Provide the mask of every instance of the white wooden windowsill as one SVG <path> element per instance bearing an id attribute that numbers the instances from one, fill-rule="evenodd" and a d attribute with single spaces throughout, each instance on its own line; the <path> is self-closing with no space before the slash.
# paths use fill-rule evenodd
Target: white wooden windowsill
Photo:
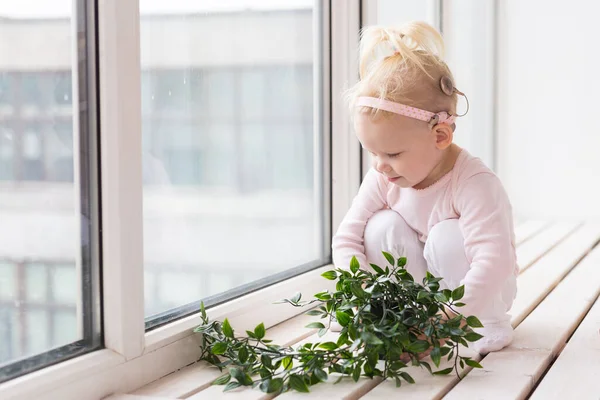
<path id="1" fill-rule="evenodd" d="M 303 398 L 342 398 L 347 399 L 366 398 L 379 399 L 400 396 L 404 399 L 447 398 L 479 398 L 521 399 L 530 396 L 541 399 L 556 398 L 597 398 L 595 375 L 600 357 L 600 348 L 592 343 L 597 337 L 600 320 L 600 302 L 596 301 L 600 292 L 600 248 L 594 247 L 600 238 L 600 224 L 547 224 L 535 222 L 523 224 L 517 227 L 518 256 L 520 261 L 519 293 L 511 311 L 515 335 L 514 342 L 504 350 L 482 357 L 466 348 L 464 355 L 471 355 L 482 363 L 483 370 L 467 369 L 461 382 L 454 376 L 432 376 L 424 370 L 412 367 L 408 370 L 418 383 L 397 388 L 393 382 L 361 378 L 357 384 L 348 378 L 335 385 L 325 383 L 311 387 L 311 394 L 288 393 L 278 396 L 284 399 Z M 171 399 L 269 399 L 274 397 L 254 389 L 242 388 L 226 394 L 222 392 L 223 386 L 212 386 L 211 382 L 222 374 L 217 369 L 200 361 L 130 393 L 148 399 L 156 398 Z M 313 330 L 302 328 L 315 317 L 300 315 L 268 330 L 267 336 L 276 343 L 288 345 L 327 340 L 316 336 Z M 550 367 L 552 361 L 557 358 L 556 362 Z"/>

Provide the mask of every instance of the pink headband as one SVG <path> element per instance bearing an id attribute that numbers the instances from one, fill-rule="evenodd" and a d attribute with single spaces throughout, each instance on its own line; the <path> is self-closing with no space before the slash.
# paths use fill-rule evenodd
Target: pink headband
<path id="1" fill-rule="evenodd" d="M 366 106 L 386 111 L 397 114 L 427 122 L 433 125 L 440 123 L 445 123 L 451 126 L 455 121 L 456 116 L 443 111 L 444 112 L 435 113 L 386 100 L 383 100 L 379 98 L 371 97 L 359 97 L 357 100 L 356 106 Z"/>

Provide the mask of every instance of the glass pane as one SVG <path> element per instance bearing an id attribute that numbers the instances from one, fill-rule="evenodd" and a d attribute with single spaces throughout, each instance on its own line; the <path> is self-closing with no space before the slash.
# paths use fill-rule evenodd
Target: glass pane
<path id="1" fill-rule="evenodd" d="M 48 283 L 47 278 L 48 272 L 46 266 L 42 264 L 26 264 L 26 282 L 25 284 L 27 296 L 27 301 L 34 303 L 44 303 L 48 301 Z"/>
<path id="2" fill-rule="evenodd" d="M 88 81 L 86 25 L 84 0 L 65 0 L 49 3 L 44 0 L 31 0 L 23 4 L 19 2 L 0 2 L 0 137 L 0 335 L 0 383 L 19 375 L 98 347 L 97 330 L 91 321 L 94 310 L 91 291 L 82 294 L 81 276 L 88 285 L 96 280 L 91 275 L 91 253 L 89 235 L 90 206 L 94 200 L 90 194 L 93 174 L 87 157 L 96 148 L 84 147 L 79 143 L 94 143 L 94 134 L 87 131 L 88 119 L 95 110 L 94 99 L 81 98 L 73 81 L 76 76 L 89 89 L 95 78 Z M 77 106 L 77 98 L 86 106 L 80 111 Z"/>
<path id="3" fill-rule="evenodd" d="M 196 304 L 202 299 L 211 304 L 324 264 L 328 256 L 323 249 L 328 247 L 322 240 L 325 225 L 323 204 L 316 200 L 323 189 L 322 171 L 315 171 L 315 165 L 321 165 L 323 132 L 314 128 L 315 91 L 320 94 L 313 71 L 319 49 L 314 46 L 314 20 L 319 18 L 320 1 L 271 2 L 266 10 L 264 1 L 250 0 L 220 4 L 190 1 L 176 8 L 169 1 L 141 0 L 141 32 L 144 186 L 145 305 L 148 327 L 167 320 L 197 309 Z"/>

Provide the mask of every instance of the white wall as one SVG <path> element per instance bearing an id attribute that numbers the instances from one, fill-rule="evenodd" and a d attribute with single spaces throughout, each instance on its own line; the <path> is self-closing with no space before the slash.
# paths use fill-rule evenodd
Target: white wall
<path id="1" fill-rule="evenodd" d="M 470 105 L 467 115 L 457 119 L 457 129 L 455 133 L 455 142 L 475 156 L 480 158 L 491 168 L 495 168 L 494 139 L 494 100 L 495 96 L 494 77 L 494 15 L 495 9 L 494 0 L 444 0 L 442 28 L 446 49 L 446 61 L 453 73 L 457 88 L 467 95 Z M 467 109 L 465 99 L 459 96 L 457 112 L 462 115 Z"/>
<path id="2" fill-rule="evenodd" d="M 498 106 L 497 113 L 499 172 L 508 190 L 517 214 L 528 217 L 600 217 L 600 129 L 596 119 L 600 113 L 600 74 L 598 50 L 599 33 L 597 19 L 600 3 L 586 0 L 559 1 L 535 0 L 499 0 Z"/>

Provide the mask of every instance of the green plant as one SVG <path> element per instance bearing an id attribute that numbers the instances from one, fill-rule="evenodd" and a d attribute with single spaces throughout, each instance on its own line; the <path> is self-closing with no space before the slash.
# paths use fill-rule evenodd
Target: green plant
<path id="1" fill-rule="evenodd" d="M 459 355 L 459 344 L 466 346 L 482 337 L 471 329 L 483 326 L 474 315 L 466 318 L 455 309 L 464 305 L 459 302 L 464 293 L 464 287 L 440 290 L 440 279 L 428 273 L 421 284 L 416 282 L 405 268 L 406 258 L 395 259 L 391 254 L 383 252 L 390 265 L 384 269 L 371 263 L 372 272 L 360 269 L 356 257 L 352 259 L 349 270 L 335 269 L 321 274 L 325 279 L 337 280 L 336 290 L 317 293 L 312 301 L 301 301 L 301 293 L 282 301 L 297 307 L 313 306 L 307 314 L 321 317 L 325 322 L 313 322 L 306 327 L 318 330 L 318 336 L 324 336 L 334 318 L 343 327 L 336 341 L 306 343 L 298 348 L 282 347 L 265 338 L 265 326 L 261 323 L 252 331 L 246 331 L 247 337 L 237 337 L 228 320 L 210 322 L 202 305 L 201 310 L 203 323 L 194 330 L 203 335 L 203 348 L 202 359 L 222 369 L 228 367 L 228 372 L 213 383 L 225 386 L 225 392 L 241 386 L 258 386 L 265 393 L 281 393 L 291 389 L 301 392 L 309 392 L 309 386 L 328 380 L 330 374 L 339 374 L 338 381 L 348 375 L 356 382 L 360 376 L 394 379 L 398 387 L 404 381 L 414 383 L 413 378 L 404 370 L 409 364 L 424 367 L 434 374 L 448 374 L 466 366 L 482 368 L 476 361 Z M 429 363 L 421 359 L 428 354 L 437 368 L 443 356 L 454 361 L 454 366 L 434 372 Z"/>

